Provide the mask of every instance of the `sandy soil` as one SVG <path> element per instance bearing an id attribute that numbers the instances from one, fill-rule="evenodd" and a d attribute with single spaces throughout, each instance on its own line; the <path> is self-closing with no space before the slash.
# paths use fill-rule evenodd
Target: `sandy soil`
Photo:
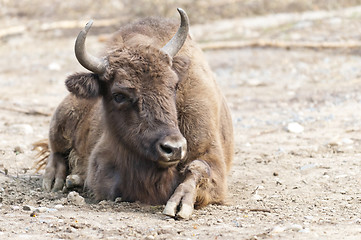
<path id="1" fill-rule="evenodd" d="M 71 198 L 68 193 L 44 193 L 41 189 L 41 172 L 36 174 L 33 168 L 35 153 L 31 150 L 33 142 L 46 138 L 51 114 L 62 99 L 67 94 L 63 81 L 68 74 L 82 69 L 75 59 L 73 51 L 74 36 L 53 31 L 37 34 L 31 33 L 2 39 L 0 45 L 0 193 L 0 239 L 361 239 L 361 179 L 360 175 L 361 113 L 361 58 L 358 49 L 346 49 L 330 50 L 322 49 L 244 48 L 235 50 L 207 51 L 206 55 L 232 110 L 236 141 L 236 149 L 233 167 L 229 176 L 229 204 L 224 206 L 210 206 L 195 211 L 191 221 L 178 221 L 161 214 L 163 206 L 149 206 L 138 203 L 108 202 L 93 203 L 84 194 L 85 202 L 78 196 Z M 324 41 L 359 40 L 361 36 L 360 12 L 348 17 L 337 16 L 320 19 L 294 22 L 271 28 L 258 27 L 250 30 L 254 38 Z M 98 36 L 92 35 L 88 41 L 88 48 L 101 50 L 103 43 Z"/>

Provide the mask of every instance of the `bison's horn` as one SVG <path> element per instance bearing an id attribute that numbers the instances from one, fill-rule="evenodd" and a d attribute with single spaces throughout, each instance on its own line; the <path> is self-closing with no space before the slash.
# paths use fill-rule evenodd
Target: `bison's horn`
<path id="1" fill-rule="evenodd" d="M 75 54 L 77 59 L 82 66 L 87 69 L 95 73 L 100 74 L 104 73 L 106 69 L 106 64 L 104 60 L 93 56 L 87 53 L 85 49 L 85 42 L 87 34 L 93 23 L 92 19 L 86 25 L 83 30 L 79 33 L 75 43 Z"/>
<path id="2" fill-rule="evenodd" d="M 161 49 L 173 58 L 176 55 L 183 45 L 187 37 L 189 30 L 189 21 L 188 17 L 186 13 L 183 9 L 179 8 L 177 8 L 181 18 L 181 24 L 178 30 L 171 40 Z"/>

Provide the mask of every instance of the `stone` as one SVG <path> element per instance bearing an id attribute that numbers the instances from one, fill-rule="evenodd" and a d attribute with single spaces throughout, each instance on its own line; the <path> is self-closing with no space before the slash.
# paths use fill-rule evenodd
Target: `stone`
<path id="1" fill-rule="evenodd" d="M 298 123 L 296 122 L 292 122 L 290 123 L 286 126 L 286 130 L 289 132 L 294 133 L 302 133 L 304 131 L 304 127 Z"/>
<path id="2" fill-rule="evenodd" d="M 75 205 L 84 205 L 85 203 L 85 201 L 83 197 L 79 195 L 80 194 L 74 191 L 73 191 L 69 193 L 67 197 L 68 202 Z"/>

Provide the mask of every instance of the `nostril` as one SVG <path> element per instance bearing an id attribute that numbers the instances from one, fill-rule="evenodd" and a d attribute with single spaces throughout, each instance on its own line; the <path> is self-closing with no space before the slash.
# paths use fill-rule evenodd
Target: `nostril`
<path id="1" fill-rule="evenodd" d="M 173 148 L 170 146 L 166 144 L 161 144 L 160 147 L 163 152 L 167 154 L 168 154 L 168 155 L 173 153 Z"/>
<path id="2" fill-rule="evenodd" d="M 187 145 L 186 147 L 186 140 L 177 136 L 176 137 L 172 136 L 168 136 L 159 141 L 156 147 L 157 153 L 158 151 L 159 156 L 162 161 L 172 161 L 177 160 L 177 161 L 181 160 L 185 157 Z"/>

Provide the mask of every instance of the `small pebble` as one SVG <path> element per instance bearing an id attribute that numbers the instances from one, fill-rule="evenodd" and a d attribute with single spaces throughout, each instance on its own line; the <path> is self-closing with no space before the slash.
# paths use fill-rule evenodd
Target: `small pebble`
<path id="1" fill-rule="evenodd" d="M 272 234 L 276 234 L 284 232 L 286 229 L 285 227 L 281 226 L 275 226 L 270 233 L 272 236 Z"/>
<path id="2" fill-rule="evenodd" d="M 176 231 L 172 225 L 164 225 L 156 232 L 160 235 L 161 234 L 175 234 Z"/>
<path id="3" fill-rule="evenodd" d="M 343 174 L 335 176 L 336 179 L 345 178 L 349 176 L 346 174 Z"/>
<path id="4" fill-rule="evenodd" d="M 293 133 L 300 133 L 304 131 L 304 127 L 298 123 L 296 122 L 292 122 L 288 124 L 286 128 L 287 131 Z"/>
<path id="5" fill-rule="evenodd" d="M 298 224 L 293 224 L 291 225 L 287 228 L 293 231 L 297 231 L 297 232 L 303 229 L 304 228 L 300 225 Z"/>
<path id="6" fill-rule="evenodd" d="M 85 203 L 85 201 L 83 197 L 79 195 L 80 194 L 74 191 L 73 191 L 69 193 L 67 197 L 68 202 L 75 205 L 84 205 Z"/>
<path id="7" fill-rule="evenodd" d="M 20 146 L 15 146 L 14 149 L 14 153 L 19 154 L 20 153 L 24 153 L 24 148 Z"/>
<path id="8" fill-rule="evenodd" d="M 251 198 L 254 200 L 259 201 L 263 199 L 263 197 L 257 194 L 254 194 Z"/>
<path id="9" fill-rule="evenodd" d="M 41 213 L 47 212 L 48 210 L 48 208 L 44 207 L 38 207 L 38 209 L 37 207 L 35 211 Z"/>
<path id="10" fill-rule="evenodd" d="M 57 212 L 59 210 L 54 208 L 53 208 L 49 208 L 48 207 L 47 212 Z"/>
<path id="11" fill-rule="evenodd" d="M 23 205 L 23 210 L 26 211 L 31 211 L 32 209 L 32 207 L 25 205 L 24 207 Z"/>
<path id="12" fill-rule="evenodd" d="M 303 171 L 315 168 L 316 166 L 316 164 L 312 163 L 308 164 L 307 164 L 300 167 L 300 170 Z"/>
<path id="13" fill-rule="evenodd" d="M 106 200 L 103 200 L 98 203 L 98 204 L 102 206 L 105 206 L 109 204 L 110 203 Z"/>
<path id="14" fill-rule="evenodd" d="M 298 232 L 303 233 L 309 233 L 310 231 L 310 229 L 309 228 L 306 228 L 302 229 Z"/>
<path id="15" fill-rule="evenodd" d="M 279 154 L 286 154 L 287 153 L 285 149 L 281 147 L 280 147 L 277 152 Z"/>
<path id="16" fill-rule="evenodd" d="M 19 210 L 21 208 L 18 206 L 11 206 L 11 209 L 14 210 Z"/>
<path id="17" fill-rule="evenodd" d="M 48 69 L 53 71 L 57 71 L 61 70 L 61 68 L 60 64 L 56 63 L 57 62 L 53 62 L 48 65 Z"/>
<path id="18" fill-rule="evenodd" d="M 53 207 L 56 209 L 60 209 L 64 208 L 64 205 L 60 204 L 58 204 Z"/>

